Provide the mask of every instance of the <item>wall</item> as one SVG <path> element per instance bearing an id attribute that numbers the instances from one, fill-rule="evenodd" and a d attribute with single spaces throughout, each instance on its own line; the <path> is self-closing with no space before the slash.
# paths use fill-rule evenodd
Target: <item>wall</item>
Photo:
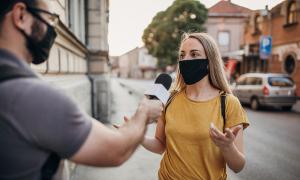
<path id="1" fill-rule="evenodd" d="M 210 34 L 215 40 L 217 44 L 218 42 L 218 33 L 221 31 L 225 31 L 229 32 L 230 36 L 229 44 L 226 48 L 226 46 L 219 46 L 222 56 L 223 56 L 227 53 L 240 50 L 240 44 L 242 44 L 243 37 L 244 33 L 245 18 L 240 18 L 220 17 L 209 17 L 205 25 L 207 29 L 207 33 Z"/>

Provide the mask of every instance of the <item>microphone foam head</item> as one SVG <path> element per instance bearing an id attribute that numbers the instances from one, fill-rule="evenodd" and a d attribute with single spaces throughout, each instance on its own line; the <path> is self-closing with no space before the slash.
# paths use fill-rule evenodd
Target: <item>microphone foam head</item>
<path id="1" fill-rule="evenodd" d="M 172 83 L 172 80 L 171 76 L 165 73 L 160 74 L 157 78 L 156 77 L 155 84 L 162 84 L 168 91 Z"/>

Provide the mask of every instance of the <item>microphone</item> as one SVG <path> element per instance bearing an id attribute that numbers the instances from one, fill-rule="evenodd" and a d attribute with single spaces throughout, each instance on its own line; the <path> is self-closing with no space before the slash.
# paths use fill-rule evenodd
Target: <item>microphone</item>
<path id="1" fill-rule="evenodd" d="M 171 85 L 172 81 L 172 79 L 170 75 L 163 73 L 156 78 L 155 82 L 151 87 L 151 88 L 147 90 L 144 94 L 150 98 L 148 99 L 157 99 L 161 101 L 164 105 L 166 104 L 168 99 L 169 99 L 170 94 L 168 91 Z"/>

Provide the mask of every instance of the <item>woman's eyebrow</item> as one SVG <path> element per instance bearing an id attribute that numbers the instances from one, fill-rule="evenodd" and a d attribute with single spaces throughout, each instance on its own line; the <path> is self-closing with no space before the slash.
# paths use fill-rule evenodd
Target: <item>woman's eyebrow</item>
<path id="1" fill-rule="evenodd" d="M 196 51 L 200 52 L 201 51 L 197 49 L 193 49 L 189 51 L 192 52 L 196 52 Z"/>

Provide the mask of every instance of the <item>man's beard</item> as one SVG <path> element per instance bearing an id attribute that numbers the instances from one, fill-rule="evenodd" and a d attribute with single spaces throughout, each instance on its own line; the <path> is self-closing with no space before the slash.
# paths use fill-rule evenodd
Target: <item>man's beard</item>
<path id="1" fill-rule="evenodd" d="M 32 61 L 34 58 L 34 51 L 35 51 L 37 47 L 34 45 L 39 43 L 43 37 L 44 31 L 43 33 L 42 23 L 40 21 L 36 20 L 35 19 L 31 27 L 31 34 L 26 36 L 28 36 L 28 38 L 26 38 L 26 47 L 28 51 L 31 55 L 32 57 Z M 29 42 L 29 38 L 30 40 L 32 42 Z"/>

